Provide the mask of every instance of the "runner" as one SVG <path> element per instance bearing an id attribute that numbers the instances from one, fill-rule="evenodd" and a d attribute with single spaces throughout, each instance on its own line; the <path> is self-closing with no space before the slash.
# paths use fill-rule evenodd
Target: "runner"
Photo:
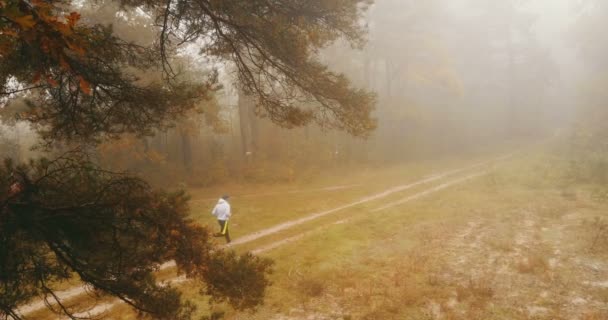
<path id="1" fill-rule="evenodd" d="M 220 237 L 224 236 L 227 243 L 231 243 L 228 226 L 228 221 L 231 215 L 231 209 L 230 205 L 227 200 L 229 199 L 229 195 L 225 195 L 220 198 L 218 202 L 212 211 L 212 214 L 217 217 L 218 222 L 220 226 L 220 232 L 213 235 L 216 237 Z"/>

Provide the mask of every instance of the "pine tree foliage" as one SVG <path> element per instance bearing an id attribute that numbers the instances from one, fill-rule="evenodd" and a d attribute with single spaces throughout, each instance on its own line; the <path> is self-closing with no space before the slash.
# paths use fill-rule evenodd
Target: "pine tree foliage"
<path id="1" fill-rule="evenodd" d="M 142 313 L 158 319 L 177 319 L 181 313 L 186 318 L 190 304 L 182 300 L 178 290 L 157 283 L 153 273 L 166 261 L 175 260 L 180 273 L 202 282 L 206 294 L 217 300 L 226 300 L 238 309 L 251 308 L 261 303 L 268 283 L 269 260 L 247 255 L 240 256 L 214 249 L 209 237 L 209 232 L 188 218 L 188 196 L 183 192 L 169 193 L 154 191 L 143 181 L 127 175 L 105 171 L 94 165 L 82 152 L 71 152 L 51 161 L 44 159 L 17 166 L 8 160 L 0 169 L 0 177 L 14 177 L 0 180 L 0 189 L 9 191 L 0 201 L 0 315 L 10 318 L 21 319 L 16 310 L 19 304 L 41 295 L 58 305 L 55 311 L 72 317 L 77 310 L 66 306 L 56 295 L 53 285 L 76 274 L 81 280 L 100 292 L 118 297 Z"/>
<path id="2" fill-rule="evenodd" d="M 125 134 L 144 136 L 173 124 L 204 100 L 210 100 L 217 87 L 216 72 L 200 81 L 190 81 L 171 64 L 178 52 L 194 48 L 207 59 L 235 67 L 240 87 L 256 99 L 256 113 L 286 127 L 300 126 L 312 122 L 328 127 L 341 129 L 358 136 L 367 136 L 376 125 L 370 114 L 375 100 L 372 94 L 354 88 L 343 75 L 332 72 L 317 60 L 317 52 L 339 38 L 345 38 L 357 47 L 363 43 L 363 31 L 358 18 L 369 4 L 369 0 L 253 1 L 128 0 L 120 2 L 122 14 L 135 12 L 149 17 L 159 39 L 153 44 L 129 42 L 116 35 L 110 25 L 89 21 L 78 12 L 79 3 L 66 0 L 0 0 L 0 102 L 3 116 L 11 113 L 10 102 L 20 101 L 15 118 L 29 122 L 38 130 L 50 149 L 75 143 L 91 145 Z M 173 259 L 182 274 L 201 282 L 203 293 L 218 301 L 226 301 L 237 309 L 253 308 L 263 302 L 271 265 L 267 259 L 221 251 L 213 247 L 206 230 L 189 219 L 188 197 L 184 192 L 170 193 L 153 190 L 147 183 L 128 174 L 109 172 L 97 166 L 84 152 L 67 152 L 54 160 L 40 159 L 22 165 L 7 161 L 0 169 L 0 317 L 22 319 L 17 307 L 40 295 L 56 303 L 55 311 L 75 319 L 77 310 L 67 305 L 56 294 L 55 285 L 75 276 L 101 293 L 118 297 L 146 316 L 161 319 L 187 319 L 192 316 L 193 304 L 183 300 L 178 289 L 158 284 L 154 274 L 162 263 Z M 145 78 L 144 73 L 157 73 L 159 77 Z"/>
<path id="3" fill-rule="evenodd" d="M 78 12 L 69 12 L 70 2 L 36 0 L 32 1 L 7 0 L 0 2 L 2 13 L 0 17 L 0 90 L 3 96 L 20 93 L 30 93 L 30 109 L 21 116 L 39 125 L 49 139 L 91 139 L 128 132 L 149 135 L 150 129 L 168 124 L 173 116 L 194 107 L 194 102 L 212 94 L 216 79 L 212 77 L 202 83 L 185 83 L 171 65 L 171 58 L 182 45 L 191 44 L 205 56 L 236 66 L 238 79 L 244 90 L 257 98 L 257 113 L 287 127 L 304 125 L 313 121 L 327 127 L 343 129 L 354 135 L 365 136 L 376 126 L 370 115 L 375 101 L 373 95 L 363 90 L 354 89 L 343 75 L 331 72 L 315 58 L 318 51 L 339 38 L 347 38 L 355 47 L 363 43 L 363 33 L 358 18 L 368 4 L 369 0 L 257 1 L 194 1 L 186 0 L 146 1 L 130 0 L 121 2 L 123 10 L 140 10 L 151 17 L 158 32 L 158 41 L 152 46 L 138 45 L 116 37 L 109 26 L 85 23 Z M 146 83 L 139 80 L 136 72 L 157 68 L 165 75 L 165 81 Z"/>

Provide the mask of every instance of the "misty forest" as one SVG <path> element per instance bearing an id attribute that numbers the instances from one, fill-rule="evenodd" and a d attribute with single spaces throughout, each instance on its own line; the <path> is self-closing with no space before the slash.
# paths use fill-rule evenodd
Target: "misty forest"
<path id="1" fill-rule="evenodd" d="M 0 0 L 0 319 L 327 320 L 550 320 L 608 320 L 608 89 L 608 41 L 602 34 L 608 27 L 608 2 L 599 0 Z"/>

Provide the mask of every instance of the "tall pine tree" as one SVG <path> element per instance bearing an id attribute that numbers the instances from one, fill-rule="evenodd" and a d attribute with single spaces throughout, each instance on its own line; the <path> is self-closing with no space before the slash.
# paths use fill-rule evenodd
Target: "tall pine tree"
<path id="1" fill-rule="evenodd" d="M 263 0 L 131 0 L 119 1 L 122 15 L 135 13 L 149 17 L 158 40 L 149 45 L 127 41 L 116 34 L 111 26 L 80 16 L 77 2 L 48 0 L 1 0 L 0 8 L 0 91 L 3 113 L 28 122 L 36 128 L 49 151 L 68 145 L 91 145 L 125 134 L 145 136 L 160 128 L 166 127 L 213 95 L 217 82 L 213 72 L 205 81 L 193 82 L 184 77 L 172 63 L 177 53 L 194 49 L 207 59 L 234 67 L 240 88 L 255 99 L 255 114 L 269 118 L 280 126 L 289 127 L 315 122 L 325 127 L 341 129 L 358 136 L 367 136 L 376 125 L 370 114 L 373 108 L 374 95 L 353 88 L 344 76 L 330 71 L 316 59 L 317 52 L 339 38 L 345 38 L 356 46 L 362 45 L 364 33 L 359 23 L 360 15 L 370 3 L 366 0 L 267 1 Z M 98 167 L 84 151 L 70 151 L 52 160 L 40 159 L 18 165 L 8 160 L 0 168 L 0 317 L 22 319 L 16 307 L 38 296 L 57 300 L 56 312 L 72 317 L 75 312 L 60 301 L 52 285 L 75 276 L 103 293 L 118 297 L 143 314 L 157 319 L 189 319 L 192 305 L 183 300 L 178 290 L 156 284 L 154 273 L 164 261 L 176 260 L 178 271 L 202 283 L 206 294 L 242 309 L 262 304 L 271 262 L 248 254 L 239 256 L 213 247 L 207 230 L 189 220 L 188 195 L 154 190 L 143 181 L 128 174 L 110 172 Z M 26 102 L 12 112 L 15 99 Z M 141 75 L 150 72 L 159 74 L 151 80 Z"/>

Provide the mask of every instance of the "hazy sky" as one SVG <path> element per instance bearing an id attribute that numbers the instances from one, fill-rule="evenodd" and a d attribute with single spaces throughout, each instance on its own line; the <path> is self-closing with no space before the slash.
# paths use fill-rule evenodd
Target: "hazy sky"
<path id="1" fill-rule="evenodd" d="M 577 20 L 579 15 L 578 11 L 581 0 L 529 0 L 526 6 L 528 10 L 535 13 L 538 19 L 535 28 L 541 42 L 546 47 L 551 50 L 551 54 L 557 63 L 560 71 L 562 81 L 571 82 L 576 82 L 579 75 L 581 65 L 577 53 L 575 34 L 573 31 L 573 25 Z"/>
<path id="2" fill-rule="evenodd" d="M 543 42 L 553 48 L 556 46 L 560 48 L 567 47 L 569 43 L 572 43 L 571 39 L 572 35 L 569 31 L 572 23 L 576 21 L 577 15 L 576 4 L 579 0 L 530 0 L 528 7 L 530 11 L 538 14 L 538 20 L 536 29 Z"/>
<path id="3" fill-rule="evenodd" d="M 561 102 L 561 108 L 565 110 L 571 110 L 571 105 L 575 103 L 577 96 L 572 89 L 580 81 L 582 64 L 578 56 L 577 51 L 575 34 L 573 31 L 573 26 L 576 22 L 579 16 L 577 5 L 582 0 L 530 0 L 528 6 L 530 11 L 538 15 L 538 19 L 535 28 L 541 42 L 546 47 L 550 49 L 552 57 L 556 62 L 559 69 L 560 76 L 560 80 L 554 89 L 559 97 L 555 100 Z M 561 111 L 567 117 L 572 117 L 570 113 Z M 560 107 L 555 105 L 556 112 Z"/>

